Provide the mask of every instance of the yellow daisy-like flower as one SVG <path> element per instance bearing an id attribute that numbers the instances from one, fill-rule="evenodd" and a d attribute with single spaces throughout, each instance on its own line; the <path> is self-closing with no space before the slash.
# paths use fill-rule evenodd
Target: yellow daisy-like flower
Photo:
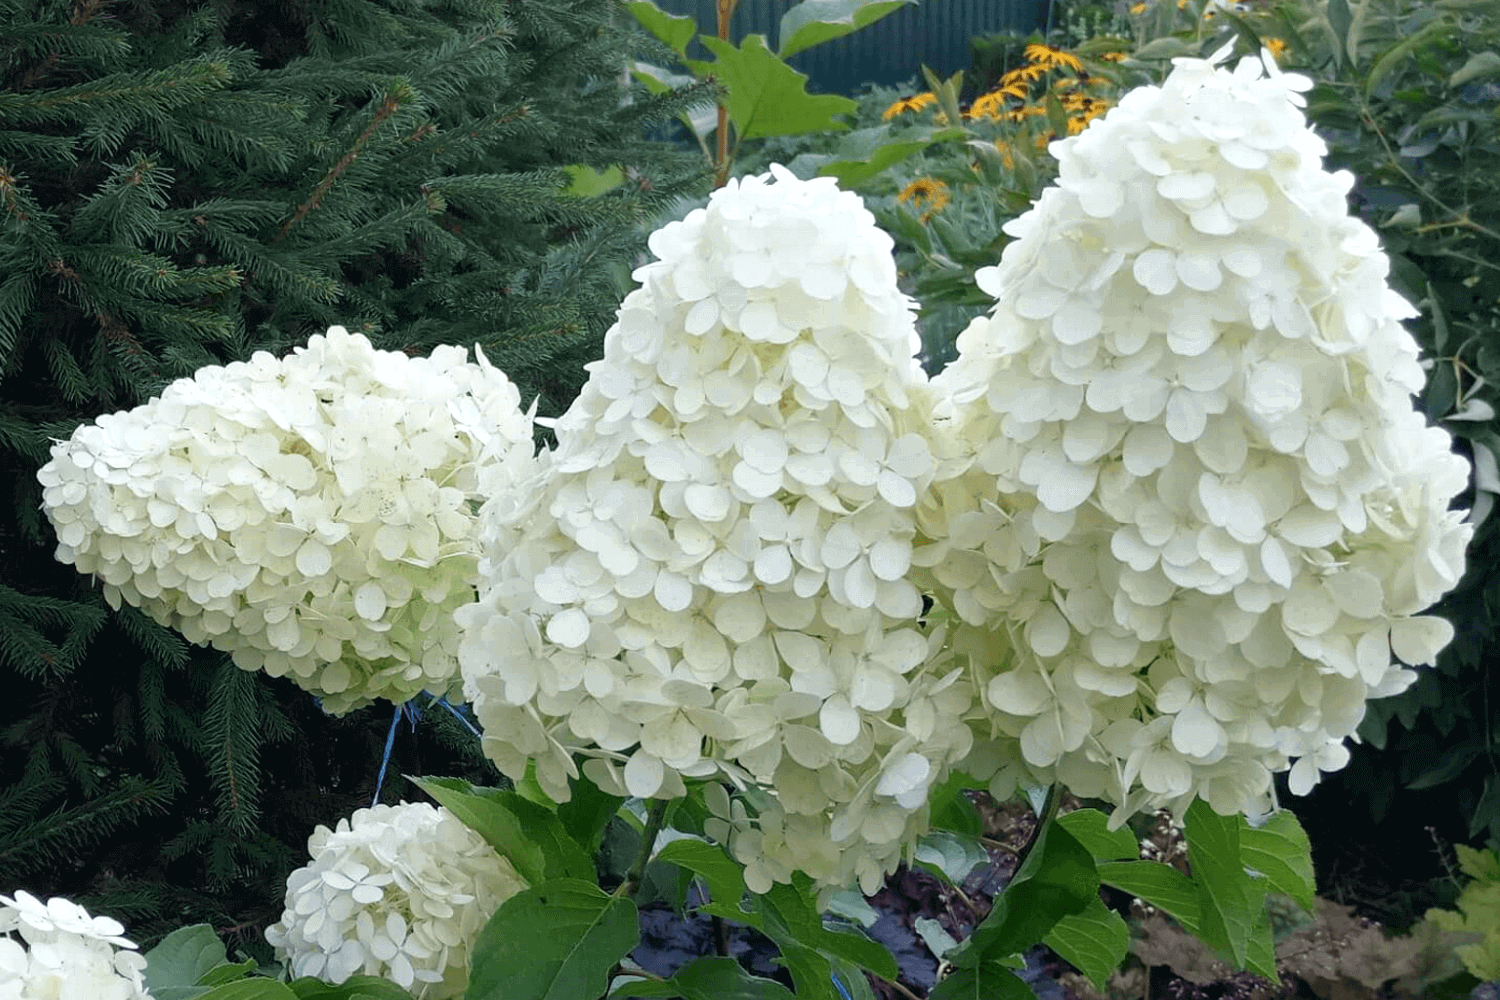
<path id="1" fill-rule="evenodd" d="M 909 183 L 897 196 L 897 201 L 901 203 L 910 203 L 914 209 L 923 210 L 919 220 L 926 223 L 934 213 L 939 211 L 951 201 L 947 185 L 943 182 L 930 177 L 920 177 Z"/>
<path id="2" fill-rule="evenodd" d="M 1038 64 L 1028 64 L 1009 71 L 1002 76 L 999 83 L 1000 87 L 1027 84 L 1045 77 L 1049 71 L 1049 66 Z"/>
<path id="3" fill-rule="evenodd" d="M 915 112 L 937 103 L 937 97 L 932 92 L 924 92 L 910 97 L 899 99 L 882 112 L 882 120 L 889 120 L 899 115 L 909 111 Z"/>
<path id="4" fill-rule="evenodd" d="M 1147 8 L 1147 2 L 1137 2 L 1130 7 L 1130 13 L 1133 15 L 1138 15 L 1144 13 Z"/>
<path id="5" fill-rule="evenodd" d="M 1045 108 L 1039 105 L 1029 104 L 1018 108 L 1012 109 L 1004 113 L 1004 119 L 1009 122 L 1016 123 L 1022 122 L 1027 118 L 1040 116 L 1045 114 Z"/>
<path id="6" fill-rule="evenodd" d="M 1097 58 L 1102 61 L 1118 63 L 1127 58 L 1128 53 L 1122 51 L 1118 52 L 1108 52 L 1100 54 Z"/>
<path id="7" fill-rule="evenodd" d="M 1261 39 L 1263 45 L 1270 50 L 1273 56 L 1279 61 L 1288 48 L 1288 43 L 1281 38 L 1273 37 L 1266 37 Z"/>
<path id="8" fill-rule="evenodd" d="M 996 140 L 993 145 L 1001 155 L 1003 166 L 1007 169 L 1013 169 L 1015 165 L 1014 155 L 1009 144 L 1003 140 Z"/>
<path id="9" fill-rule="evenodd" d="M 1006 95 L 998 90 L 978 96 L 972 103 L 967 113 L 970 119 L 988 118 L 997 121 L 1006 109 L 1005 99 Z"/>
<path id="10" fill-rule="evenodd" d="M 1050 69 L 1059 68 L 1068 68 L 1077 71 L 1082 69 L 1082 62 L 1078 57 L 1070 53 L 1045 44 L 1034 43 L 1027 45 L 1024 51 L 1025 57 L 1034 64 Z"/>

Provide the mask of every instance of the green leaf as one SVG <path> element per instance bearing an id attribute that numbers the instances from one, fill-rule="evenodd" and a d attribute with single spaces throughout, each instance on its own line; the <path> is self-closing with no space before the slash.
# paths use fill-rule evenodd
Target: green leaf
<path id="1" fill-rule="evenodd" d="M 749 975 L 734 958 L 722 957 L 698 958 L 685 965 L 672 977 L 662 982 L 646 981 L 629 983 L 614 992 L 611 998 L 648 997 L 680 997 L 684 1000 L 793 1000 L 794 995 L 777 981 Z"/>
<path id="2" fill-rule="evenodd" d="M 189 1000 L 206 992 L 199 980 L 209 971 L 227 962 L 227 955 L 222 943 L 209 925 L 199 924 L 174 930 L 146 954 L 145 986 L 159 1000 Z"/>
<path id="3" fill-rule="evenodd" d="M 654 860 L 673 864 L 703 878 L 714 902 L 737 907 L 746 890 L 742 866 L 730 859 L 721 848 L 698 840 L 682 839 L 667 844 L 657 854 Z"/>
<path id="4" fill-rule="evenodd" d="M 591 881 L 597 877 L 591 857 L 567 833 L 558 817 L 550 810 L 513 792 L 490 789 L 477 789 L 460 779 L 438 778 L 417 778 L 412 780 L 475 831 L 499 853 L 508 858 L 521 876 L 532 886 L 563 877 Z"/>
<path id="5" fill-rule="evenodd" d="M 717 57 L 713 63 L 689 61 L 688 65 L 701 75 L 712 75 L 727 87 L 726 104 L 740 139 L 790 135 L 819 131 L 846 131 L 850 126 L 834 119 L 836 115 L 851 114 L 857 110 L 857 102 L 841 96 L 808 94 L 805 89 L 808 77 L 793 69 L 768 50 L 763 35 L 751 34 L 744 38 L 739 49 L 726 41 L 702 35 L 700 40 Z"/>
<path id="6" fill-rule="evenodd" d="M 237 964 L 226 963 L 215 967 L 207 972 L 200 978 L 198 985 L 204 987 L 212 987 L 242 979 L 257 968 L 258 964 L 256 960 L 250 959 Z M 165 995 L 157 1000 L 166 1000 Z"/>
<path id="7" fill-rule="evenodd" d="M 818 171 L 819 175 L 835 177 L 843 188 L 854 189 L 894 165 L 927 148 L 929 142 L 922 140 L 905 140 L 886 143 L 876 148 L 865 158 L 835 160 L 821 166 Z"/>
<path id="8" fill-rule="evenodd" d="M 1264 889 L 1257 898 L 1240 858 L 1240 829 L 1243 817 L 1222 817 L 1200 798 L 1188 810 L 1184 817 L 1190 864 L 1198 891 L 1200 922 L 1196 935 L 1212 946 L 1228 953 L 1237 968 L 1245 968 L 1257 904 L 1263 904 Z"/>
<path id="9" fill-rule="evenodd" d="M 1182 56 L 1193 56 L 1197 54 L 1195 48 L 1179 38 L 1168 36 L 1155 39 L 1131 53 L 1131 59 L 1149 61 L 1162 61 Z"/>
<path id="10" fill-rule="evenodd" d="M 1167 912 L 1190 933 L 1196 934 L 1200 919 L 1197 889 L 1192 880 L 1168 865 L 1153 861 L 1126 861 L 1099 864 L 1097 868 L 1100 881 L 1133 895 Z"/>
<path id="11" fill-rule="evenodd" d="M 559 805 L 556 813 L 567 834 L 589 854 L 593 855 L 598 849 L 610 820 L 618 814 L 623 798 L 605 793 L 585 776 L 581 775 L 573 783 L 571 800 Z"/>
<path id="12" fill-rule="evenodd" d="M 253 978 L 219 986 L 201 994 L 201 1000 L 298 1000 L 297 995 L 286 985 L 273 980 L 262 978 Z"/>
<path id="13" fill-rule="evenodd" d="M 983 835 L 982 820 L 972 801 L 964 793 L 965 789 L 984 788 L 986 784 L 955 770 L 943 783 L 932 788 L 928 797 L 930 823 L 933 829 L 949 830 L 975 837 Z M 850 134 L 850 138 L 861 133 L 871 130 L 861 130 Z M 850 186 L 840 177 L 841 186 Z"/>
<path id="14" fill-rule="evenodd" d="M 769 893 L 755 897 L 755 902 L 764 919 L 762 930 L 782 947 L 784 954 L 789 943 L 804 945 L 842 958 L 887 979 L 896 979 L 900 972 L 894 958 L 884 946 L 860 933 L 840 931 L 826 927 L 811 894 L 811 881 L 804 876 L 794 876 L 793 884 L 775 884 Z"/>
<path id="15" fill-rule="evenodd" d="M 1440 19 L 1430 23 L 1385 51 L 1374 62 L 1365 81 L 1364 88 L 1366 99 L 1371 97 L 1382 80 L 1399 66 L 1404 65 L 1409 56 L 1419 47 L 1449 33 L 1451 26 L 1446 20 Z"/>
<path id="16" fill-rule="evenodd" d="M 1035 1000 L 1036 996 L 1031 989 L 1010 970 L 997 962 L 990 961 L 973 968 L 957 968 L 928 994 L 928 1000 Z"/>
<path id="17" fill-rule="evenodd" d="M 1084 912 L 1098 895 L 1099 877 L 1091 855 L 1066 829 L 1054 822 L 1047 825 L 1019 871 L 995 902 L 990 913 L 960 948 L 947 957 L 956 966 L 972 969 L 982 966 L 986 961 L 1022 952 L 1043 939 L 1063 916 Z"/>
<path id="18" fill-rule="evenodd" d="M 1057 817 L 1057 821 L 1087 849 L 1097 861 L 1133 860 L 1139 858 L 1140 846 L 1132 832 L 1127 828 L 1108 830 L 1108 818 L 1101 811 L 1094 809 L 1080 809 Z"/>
<path id="19" fill-rule="evenodd" d="M 625 5 L 644 28 L 680 55 L 685 56 L 687 46 L 698 32 L 697 22 L 691 17 L 673 15 L 662 10 L 649 0 L 626 0 Z"/>
<path id="20" fill-rule="evenodd" d="M 568 1000 L 604 996 L 611 968 L 640 942 L 637 911 L 631 899 L 607 895 L 591 882 L 563 879 L 546 883 L 510 897 L 482 930 L 474 946 L 472 971 L 465 1000 Z"/>
<path id="21" fill-rule="evenodd" d="M 1449 87 L 1458 87 L 1474 79 L 1500 73 L 1500 55 L 1493 51 L 1483 51 L 1471 55 L 1463 67 L 1453 73 L 1449 81 Z"/>
<path id="22" fill-rule="evenodd" d="M 1352 65 L 1354 54 L 1347 51 L 1345 43 L 1353 17 L 1347 0 L 1328 0 L 1327 19 L 1330 27 L 1331 41 L 1337 64 Z"/>
<path id="23" fill-rule="evenodd" d="M 288 985 L 300 1000 L 411 1000 L 411 994 L 392 981 L 379 977 L 358 974 L 346 980 L 341 984 L 334 985 L 312 977 L 299 978 Z"/>
<path id="24" fill-rule="evenodd" d="M 961 884 L 976 868 L 990 864 L 990 856 L 976 837 L 959 834 L 944 830 L 934 830 L 921 838 L 914 851 L 915 861 L 954 884 Z"/>
<path id="25" fill-rule="evenodd" d="M 774 938 L 781 953 L 777 962 L 787 968 L 792 977 L 798 1000 L 839 1000 L 832 984 L 832 964 L 827 956 L 812 948 L 791 941 Z"/>
<path id="26" fill-rule="evenodd" d="M 1309 839 L 1292 813 L 1282 809 L 1260 828 L 1244 827 L 1240 832 L 1240 858 L 1244 864 L 1266 876 L 1270 888 L 1293 898 L 1311 915 L 1315 904 L 1315 883 Z"/>
<path id="27" fill-rule="evenodd" d="M 911 0 L 803 0 L 787 10 L 781 19 L 778 36 L 780 43 L 777 54 L 782 58 L 856 31 L 894 12 Z"/>
<path id="28" fill-rule="evenodd" d="M 1124 920 L 1096 897 L 1083 913 L 1062 917 L 1044 939 L 1043 943 L 1089 978 L 1100 991 L 1104 991 L 1107 978 L 1124 960 L 1130 946 L 1130 932 Z"/>

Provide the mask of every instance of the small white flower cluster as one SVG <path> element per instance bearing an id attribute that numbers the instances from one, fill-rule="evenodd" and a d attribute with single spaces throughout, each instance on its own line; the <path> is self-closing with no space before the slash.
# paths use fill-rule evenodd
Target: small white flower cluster
<path id="1" fill-rule="evenodd" d="M 461 347 L 440 346 L 428 359 L 374 349 L 366 338 L 335 326 L 283 360 L 261 351 L 249 361 L 203 368 L 137 409 L 103 416 L 54 446 L 51 459 L 39 472 L 46 512 L 60 537 L 57 559 L 104 580 L 106 596 L 117 609 L 123 599 L 196 642 L 231 652 L 239 667 L 284 676 L 323 699 L 324 709 L 339 714 L 381 697 L 401 703 L 425 689 L 441 694 L 458 692 L 456 607 L 472 600 L 477 561 L 474 508 L 481 493 L 492 493 L 529 474 L 533 452 L 531 418 L 520 411 L 518 390 L 480 354 L 475 365 Z"/>
<path id="2" fill-rule="evenodd" d="M 657 261 L 640 269 L 580 397 L 556 425 L 558 448 L 525 504 L 512 495 L 481 512 L 487 536 L 479 602 L 457 613 L 466 634 L 459 652 L 467 695 L 483 727 L 486 752 L 506 774 L 520 778 L 529 760 L 548 795 L 566 800 L 575 751 L 589 757 L 584 770 L 602 787 L 647 798 L 681 795 L 685 777 L 723 776 L 738 785 L 759 784 L 775 796 L 755 820 L 724 805 L 721 835 L 750 867 L 750 885 L 762 892 L 800 868 L 825 885 L 877 885 L 925 823 L 926 791 L 971 744 L 966 726 L 942 724 L 967 710 L 975 694 L 959 670 L 937 668 L 941 639 L 917 628 L 923 598 L 907 577 L 917 536 L 913 509 L 935 475 L 911 301 L 898 291 L 891 242 L 856 196 L 826 178 L 804 182 L 777 165 L 770 176 L 731 181 L 701 209 L 651 235 Z"/>
<path id="3" fill-rule="evenodd" d="M 979 673 L 993 721 L 973 766 L 996 775 L 996 789 L 1061 780 L 1077 794 L 1114 800 L 1117 821 L 1139 810 L 1204 798 L 1220 813 L 1265 811 L 1273 772 L 1288 769 L 1297 795 L 1343 764 L 1367 699 L 1402 692 L 1416 676 L 1392 660 L 1429 664 L 1453 632 L 1445 620 L 1415 616 L 1458 582 L 1471 529 L 1447 505 L 1468 483 L 1468 465 L 1411 405 L 1424 380 L 1415 343 L 1398 321 L 1416 313 L 1385 281 L 1389 265 L 1371 229 L 1346 213 L 1351 176 L 1322 168 L 1323 145 L 1298 111 L 1307 79 L 1279 73 L 1269 53 L 1220 69 L 1227 48 L 1210 60 L 1180 59 L 1163 86 L 1137 89 L 1079 136 L 1053 144 L 1061 176 L 1029 212 L 1005 227 L 1016 239 L 978 282 L 998 303 L 959 337 L 960 359 L 933 382 L 946 396 L 951 432 L 975 454 L 970 472 L 934 491 L 920 524 L 941 542 L 916 554 L 965 623 L 955 645 Z"/>
<path id="4" fill-rule="evenodd" d="M 109 917 L 93 917 L 82 907 L 58 896 L 44 903 L 22 890 L 10 897 L 0 896 L 0 1000 L 152 1000 L 143 980 L 146 962 L 134 943 L 123 937 L 124 927 Z"/>
<path id="5" fill-rule="evenodd" d="M 411 991 L 416 1000 L 433 1000 L 461 996 L 467 987 L 472 949 L 476 937 L 504 901 L 528 887 L 510 863 L 444 807 L 404 803 L 357 810 L 333 830 L 319 825 L 308 841 L 312 862 L 290 874 L 282 919 L 266 930 L 266 937 L 294 976 L 310 976 L 338 985 L 357 973 L 385 977 Z"/>

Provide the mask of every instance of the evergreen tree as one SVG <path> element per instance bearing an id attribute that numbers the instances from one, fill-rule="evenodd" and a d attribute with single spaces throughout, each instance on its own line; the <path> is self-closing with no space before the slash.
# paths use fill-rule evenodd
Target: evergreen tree
<path id="1" fill-rule="evenodd" d="M 285 874 L 302 862 L 310 830 L 369 802 L 391 715 L 385 706 L 331 719 L 291 684 L 238 670 L 224 654 L 192 646 L 132 608 L 112 613 L 91 581 L 56 563 L 35 475 L 52 442 L 102 413 L 135 406 L 200 366 L 286 351 L 334 323 L 365 332 L 380 347 L 424 354 L 440 343 L 476 344 L 549 414 L 567 406 L 618 305 L 653 212 L 676 195 L 707 190 L 697 157 L 643 139 L 647 129 L 712 96 L 704 87 L 656 96 L 622 89 L 623 61 L 652 42 L 623 28 L 615 0 L 0 0 L 0 460 L 11 483 L 12 501 L 0 516 L 0 673 L 10 688 L 0 715 L 0 889 L 64 894 L 123 919 L 143 943 L 183 923 L 207 921 L 265 957 L 260 930 L 279 915 Z M 398 739 L 394 771 L 486 775 L 473 740 L 447 711 L 429 709 L 416 737 Z M 588 197 L 571 185 L 601 172 L 621 183 Z M 410 788 L 388 779 L 387 801 Z"/>

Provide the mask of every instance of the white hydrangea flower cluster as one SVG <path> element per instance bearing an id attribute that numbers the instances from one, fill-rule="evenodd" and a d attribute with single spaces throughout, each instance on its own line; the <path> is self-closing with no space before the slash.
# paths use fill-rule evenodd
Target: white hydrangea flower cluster
<path id="1" fill-rule="evenodd" d="M 16 891 L 13 897 L 0 896 L 0 1000 L 152 1000 L 143 980 L 146 962 L 134 943 L 124 937 L 124 927 L 110 917 L 93 917 L 83 907 L 58 896 L 44 902 L 24 891 Z"/>
<path id="2" fill-rule="evenodd" d="M 336 326 L 284 359 L 259 351 L 248 361 L 204 368 L 136 409 L 104 416 L 55 445 L 40 473 L 45 509 L 59 536 L 58 559 L 103 580 L 111 605 L 134 604 L 194 642 L 231 652 L 239 667 L 291 678 L 338 714 L 382 698 L 401 703 L 425 689 L 441 695 L 459 691 L 453 608 L 472 600 L 477 563 L 476 500 L 530 474 L 533 451 L 531 417 L 520 410 L 518 390 L 479 353 L 476 365 L 461 347 L 441 346 L 427 359 L 374 349 L 365 337 Z"/>
<path id="3" fill-rule="evenodd" d="M 1351 176 L 1323 169 L 1324 147 L 1299 112 L 1307 79 L 1279 73 L 1269 53 L 1221 69 L 1228 47 L 1210 60 L 1180 59 L 1163 86 L 1137 89 L 1079 136 L 1052 144 L 1060 178 L 1028 213 L 1005 227 L 1016 239 L 977 280 L 998 304 L 959 337 L 960 359 L 936 379 L 953 435 L 975 455 L 969 473 L 933 491 L 921 528 L 941 540 L 916 556 L 966 624 L 954 644 L 985 677 L 983 697 L 995 720 L 971 766 L 995 774 L 997 791 L 1054 780 L 1121 806 L 1114 817 L 1203 797 L 1222 814 L 1268 808 L 1272 772 L 1286 770 L 1297 795 L 1343 764 L 1367 699 L 1400 693 L 1416 676 L 1395 661 L 1428 665 L 1453 633 L 1447 621 L 1418 615 L 1458 582 L 1471 529 L 1447 505 L 1468 483 L 1468 468 L 1443 430 L 1427 427 L 1410 399 L 1425 383 L 1414 341 L 1398 322 L 1416 312 L 1385 283 L 1389 264 L 1370 228 L 1346 213 Z"/>
<path id="4" fill-rule="evenodd" d="M 681 795 L 684 777 L 723 776 L 738 785 L 761 784 L 775 796 L 754 819 L 724 804 L 719 834 L 750 867 L 750 885 L 762 891 L 799 868 L 825 885 L 877 884 L 924 825 L 926 791 L 971 744 L 967 727 L 941 724 L 967 710 L 975 694 L 959 670 L 940 667 L 941 639 L 917 628 L 923 598 L 907 577 L 917 535 L 913 509 L 935 475 L 911 300 L 898 291 L 891 242 L 856 196 L 826 178 L 803 182 L 778 165 L 766 176 L 730 181 L 701 209 L 651 235 L 657 261 L 640 269 L 581 395 L 556 425 L 558 445 L 526 506 L 507 498 L 482 513 L 487 537 L 479 602 L 457 613 L 466 634 L 459 652 L 466 692 L 483 727 L 486 752 L 502 771 L 519 779 L 530 761 L 549 796 L 566 800 L 575 751 L 589 757 L 584 769 L 600 786 L 647 798 Z"/>
<path id="5" fill-rule="evenodd" d="M 447 809 L 423 803 L 357 809 L 351 818 L 341 819 L 334 830 L 319 825 L 307 844 L 313 861 L 289 875 L 283 916 L 265 935 L 295 977 L 311 976 L 336 985 L 356 974 L 381 976 L 412 992 L 415 1000 L 441 1000 L 462 995 L 468 984 L 472 945 L 481 930 L 505 900 L 529 887 L 509 862 Z"/>

